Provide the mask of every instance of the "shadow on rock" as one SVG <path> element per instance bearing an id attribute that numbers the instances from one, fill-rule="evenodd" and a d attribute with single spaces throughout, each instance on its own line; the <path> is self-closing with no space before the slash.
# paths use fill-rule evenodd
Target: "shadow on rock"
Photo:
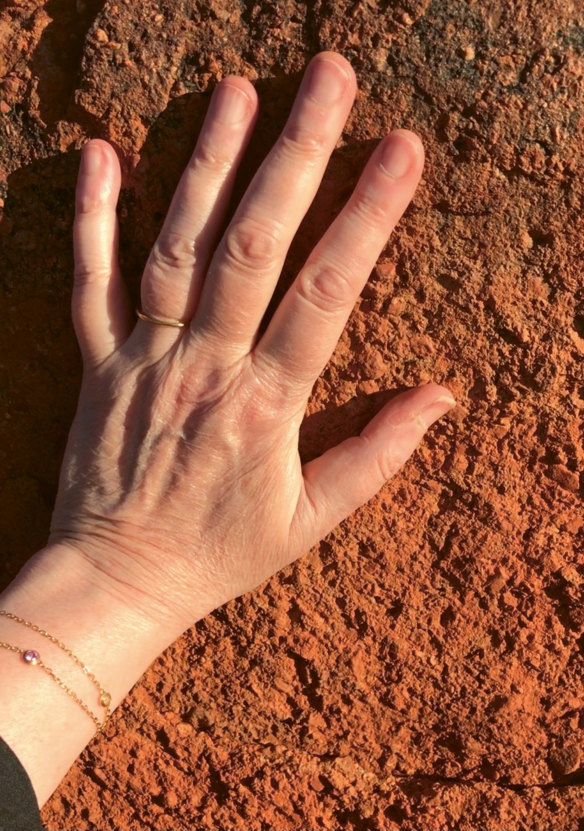
<path id="1" fill-rule="evenodd" d="M 42 119 L 48 127 L 52 127 L 56 121 L 65 117 L 79 82 L 81 62 L 86 34 L 105 4 L 105 0 L 49 0 L 44 7 L 45 12 L 52 17 L 52 21 L 44 30 L 32 57 L 31 67 L 33 74 L 38 77 L 39 112 Z"/>

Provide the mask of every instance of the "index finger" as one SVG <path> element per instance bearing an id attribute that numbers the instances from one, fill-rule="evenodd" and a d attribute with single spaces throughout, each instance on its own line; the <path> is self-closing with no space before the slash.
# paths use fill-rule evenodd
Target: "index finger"
<path id="1" fill-rule="evenodd" d="M 276 372 L 293 394 L 295 389 L 302 396 L 308 396 L 316 379 L 330 358 L 355 303 L 392 231 L 408 205 L 420 180 L 424 162 L 423 146 L 416 134 L 405 130 L 395 130 L 374 151 L 349 201 L 315 248 L 274 314 L 264 335 L 255 348 L 255 364 L 261 373 L 263 365 L 272 378 Z"/>

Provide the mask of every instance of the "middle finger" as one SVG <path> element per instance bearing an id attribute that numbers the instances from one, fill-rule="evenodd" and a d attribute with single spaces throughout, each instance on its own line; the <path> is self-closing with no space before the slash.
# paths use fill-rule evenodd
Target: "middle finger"
<path id="1" fill-rule="evenodd" d="M 326 166 L 347 118 L 356 92 L 355 75 L 349 63 L 338 54 L 324 52 L 315 57 L 309 66 L 288 120 L 279 139 L 255 175 L 217 249 L 208 269 L 200 302 L 191 325 L 191 331 L 243 353 L 252 349 L 256 333 L 278 280 L 290 244 L 317 191 Z"/>

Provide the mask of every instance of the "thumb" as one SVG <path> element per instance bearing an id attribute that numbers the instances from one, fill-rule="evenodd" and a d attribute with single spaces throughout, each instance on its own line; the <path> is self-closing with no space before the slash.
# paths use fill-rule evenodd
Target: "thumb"
<path id="1" fill-rule="evenodd" d="M 311 547 L 347 516 L 374 496 L 380 489 L 404 464 L 419 444 L 428 428 L 457 403 L 447 389 L 436 384 L 429 384 L 408 391 L 395 397 L 369 422 L 359 436 L 349 438 L 303 466 L 304 490 L 299 502 L 295 520 L 300 524 L 299 533 Z"/>
<path id="2" fill-rule="evenodd" d="M 85 364 L 99 364 L 126 341 L 134 325 L 129 297 L 121 276 L 117 258 L 118 230 L 116 207 L 121 181 L 119 161 L 113 147 L 103 140 L 91 140 L 84 147 L 77 181 L 75 215 L 73 230 L 75 270 L 72 298 L 72 318 L 77 338 Z"/>

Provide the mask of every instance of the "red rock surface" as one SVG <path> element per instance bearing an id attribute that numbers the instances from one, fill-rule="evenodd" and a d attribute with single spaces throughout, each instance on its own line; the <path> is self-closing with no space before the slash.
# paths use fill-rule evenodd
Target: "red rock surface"
<path id="1" fill-rule="evenodd" d="M 450 386 L 460 406 L 433 430 L 418 453 L 380 494 L 297 563 L 193 627 L 152 666 L 117 712 L 105 735 L 90 745 L 42 812 L 49 829 L 405 829 L 413 831 L 574 831 L 584 828 L 584 515 L 584 309 L 583 246 L 584 9 L 581 0 L 336 0 L 240 0 L 144 0 L 4 0 L 0 6 L 1 289 L 0 490 L 3 585 L 46 539 L 62 453 L 76 401 L 81 368 L 69 315 L 72 262 L 70 232 L 79 148 L 90 135 L 110 139 L 123 159 L 122 263 L 136 300 L 142 267 L 194 142 L 214 84 L 227 73 L 243 73 L 256 82 L 263 108 L 239 189 L 277 136 L 309 57 L 322 48 L 339 50 L 354 63 L 360 86 L 358 101 L 283 275 L 278 298 L 315 240 L 342 205 L 379 136 L 395 125 L 418 130 L 428 150 L 424 183 L 365 289 L 328 368 L 315 387 L 302 437 L 302 452 L 307 459 L 358 428 L 383 403 L 385 391 L 435 380 Z"/>

